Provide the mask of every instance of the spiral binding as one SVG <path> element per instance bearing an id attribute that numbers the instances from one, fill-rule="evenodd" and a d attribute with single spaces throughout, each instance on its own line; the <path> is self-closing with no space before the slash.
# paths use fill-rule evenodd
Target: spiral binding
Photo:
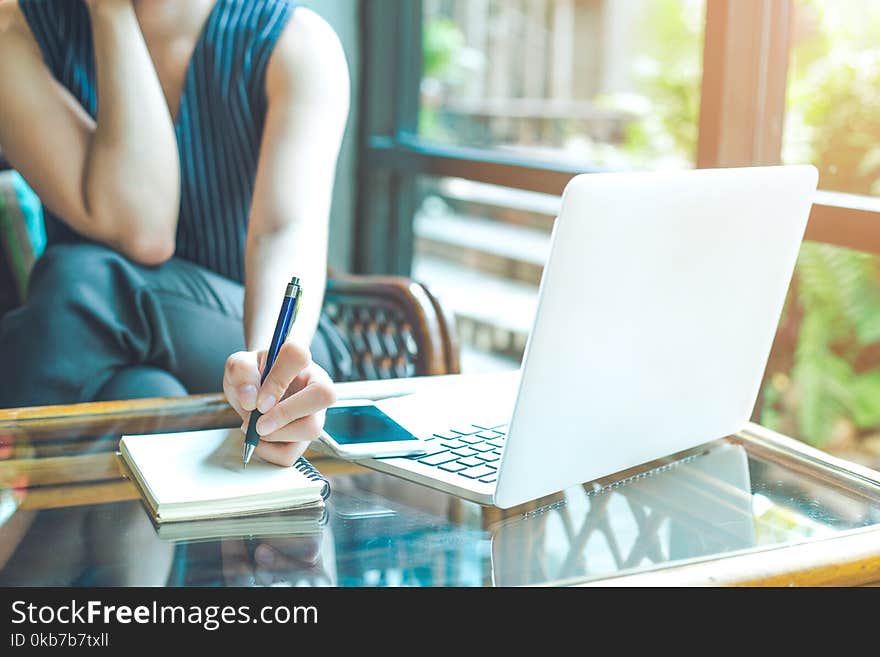
<path id="1" fill-rule="evenodd" d="M 294 465 L 294 468 L 307 477 L 309 480 L 322 482 L 323 486 L 321 490 L 321 496 L 325 501 L 331 493 L 329 480 L 304 457 L 300 457 Z"/>

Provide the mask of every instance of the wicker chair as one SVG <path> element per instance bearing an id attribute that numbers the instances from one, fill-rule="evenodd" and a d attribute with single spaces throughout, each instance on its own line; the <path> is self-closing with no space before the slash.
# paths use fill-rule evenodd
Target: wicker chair
<path id="1" fill-rule="evenodd" d="M 459 349 L 454 322 L 435 297 L 424 285 L 403 277 L 377 276 L 344 276 L 331 272 L 326 291 L 324 308 L 329 317 L 347 339 L 353 356 L 355 373 L 351 380 L 371 380 L 459 373 Z"/>

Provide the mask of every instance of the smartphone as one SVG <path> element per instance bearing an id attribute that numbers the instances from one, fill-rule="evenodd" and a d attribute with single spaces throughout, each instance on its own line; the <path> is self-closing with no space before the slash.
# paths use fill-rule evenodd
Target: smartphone
<path id="1" fill-rule="evenodd" d="M 340 456 L 351 459 L 393 457 L 416 455 L 426 453 L 425 444 L 368 400 L 346 401 L 327 409 L 322 441 L 334 452 Z"/>

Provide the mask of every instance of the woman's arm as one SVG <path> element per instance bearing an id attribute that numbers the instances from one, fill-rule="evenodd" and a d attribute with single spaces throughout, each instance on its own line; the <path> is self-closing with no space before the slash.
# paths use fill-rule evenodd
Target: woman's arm
<path id="1" fill-rule="evenodd" d="M 349 108 L 349 74 L 341 45 L 332 29 L 315 13 L 299 7 L 276 47 L 267 69 L 268 110 L 257 173 L 246 247 L 245 330 L 248 352 L 231 356 L 223 386 L 229 400 L 245 420 L 257 403 L 266 416 L 256 425 L 263 439 L 255 453 L 278 463 L 289 463 L 303 452 L 308 441 L 318 437 L 323 425 L 323 411 L 334 399 L 328 375 L 309 363 L 308 347 L 317 327 L 325 285 L 329 214 L 336 164 Z M 301 279 L 304 291 L 303 305 L 288 344 L 283 348 L 256 398 L 260 385 L 256 351 L 269 347 L 284 289 L 293 274 Z"/>
<path id="2" fill-rule="evenodd" d="M 265 349 L 270 342 L 283 292 L 292 274 L 301 277 L 305 293 L 299 319 L 291 339 L 307 346 L 314 335 L 322 305 L 326 273 L 329 214 L 337 160 L 349 108 L 349 77 L 343 50 L 331 28 L 313 12 L 299 8 L 277 44 L 268 66 L 266 81 L 269 104 L 260 154 L 248 231 L 246 254 L 245 331 L 248 349 Z"/>
<path id="3" fill-rule="evenodd" d="M 179 164 L 176 140 L 168 107 L 130 0 L 98 0 L 89 4 L 94 38 L 99 115 L 96 124 L 74 98 L 52 76 L 42 60 L 40 51 L 15 1 L 0 5 L 0 137 L 6 156 L 37 192 L 44 204 L 80 234 L 113 247 L 137 261 L 149 264 L 161 263 L 173 254 L 179 203 Z"/>

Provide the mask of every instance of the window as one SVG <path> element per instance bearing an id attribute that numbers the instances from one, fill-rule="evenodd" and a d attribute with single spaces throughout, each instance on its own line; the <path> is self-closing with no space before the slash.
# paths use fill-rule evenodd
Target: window
<path id="1" fill-rule="evenodd" d="M 767 383 L 756 416 L 764 425 L 876 466 L 880 452 L 880 258 L 871 254 L 810 241 L 803 246 L 794 281 L 768 369 Z M 793 23 L 782 156 L 785 162 L 811 162 L 819 168 L 821 189 L 851 194 L 880 196 L 880 41 L 880 5 L 869 0 L 796 0 L 793 4 Z M 848 202 L 873 203 L 846 197 Z M 833 201 L 837 195 L 825 195 Z"/>
<path id="2" fill-rule="evenodd" d="M 418 138 L 428 143 L 464 147 L 584 169 L 685 168 L 695 165 L 705 0 L 523 0 L 424 0 L 422 7 L 423 64 L 419 86 Z M 417 185 L 412 274 L 432 287 L 454 311 L 465 348 L 464 367 L 479 369 L 518 364 L 533 317 L 538 288 L 559 198 L 555 196 L 451 177 L 420 177 Z"/>
<path id="3" fill-rule="evenodd" d="M 793 38 L 787 88 L 786 120 L 782 158 L 787 162 L 812 162 L 820 169 L 821 189 L 858 194 L 880 196 L 880 64 L 880 4 L 871 0 L 797 0 L 794 4 Z"/>
<path id="4" fill-rule="evenodd" d="M 880 257 L 830 245 L 809 242 L 804 244 L 768 368 L 763 397 L 759 400 L 755 419 L 765 426 L 877 467 L 876 457 L 880 452 L 880 302 Z"/>
<path id="5" fill-rule="evenodd" d="M 523 0 L 424 0 L 423 31 L 424 60 L 418 133 L 427 140 L 471 146 L 496 147 L 534 157 L 569 161 L 574 164 L 617 168 L 693 166 L 696 152 L 704 15 L 704 0 Z"/>
<path id="6" fill-rule="evenodd" d="M 462 366 L 469 371 L 517 364 L 532 316 L 543 250 L 560 193 L 572 175 L 612 169 L 737 166 L 812 161 L 821 170 L 820 184 L 800 260 L 754 419 L 794 436 L 880 467 L 880 197 L 880 16 L 880 6 L 869 0 L 376 0 L 366 0 L 366 11 L 361 201 L 359 225 L 360 271 L 415 274 L 454 307 L 465 349 Z M 506 299 L 524 309 L 514 320 L 502 311 Z"/>
<path id="7" fill-rule="evenodd" d="M 463 349 L 463 368 L 473 372 L 513 368 L 519 365 L 536 311 L 538 287 L 549 250 L 551 229 L 560 204 L 560 197 L 454 178 L 425 177 L 419 179 L 419 204 L 414 223 L 415 245 L 412 274 L 440 295 L 444 305 L 455 315 Z"/>

